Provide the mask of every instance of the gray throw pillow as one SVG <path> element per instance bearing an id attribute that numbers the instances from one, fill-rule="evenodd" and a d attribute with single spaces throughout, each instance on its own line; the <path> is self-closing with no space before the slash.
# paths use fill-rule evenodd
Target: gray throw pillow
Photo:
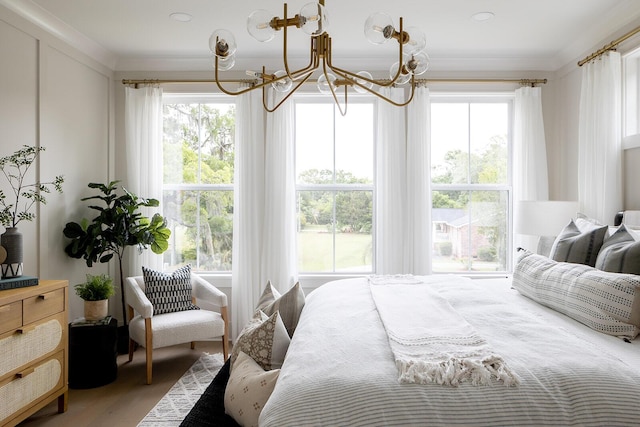
<path id="1" fill-rule="evenodd" d="M 597 257 L 595 267 L 601 270 L 610 272 L 635 274 L 640 275 L 640 241 L 636 241 L 629 230 L 622 224 L 615 233 L 606 239 Z"/>
<path id="2" fill-rule="evenodd" d="M 552 247 L 549 257 L 555 261 L 582 264 L 588 265 L 594 267 L 596 263 L 597 256 L 603 243 L 608 227 L 594 224 L 584 220 L 579 219 L 575 221 L 573 219 L 561 232 L 556 238 Z"/>

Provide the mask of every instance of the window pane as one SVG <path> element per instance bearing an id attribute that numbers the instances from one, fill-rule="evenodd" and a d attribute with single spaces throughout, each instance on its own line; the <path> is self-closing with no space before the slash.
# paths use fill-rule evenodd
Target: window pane
<path id="1" fill-rule="evenodd" d="M 465 184 L 469 182 L 469 103 L 431 103 L 431 164 L 432 183 Z"/>
<path id="2" fill-rule="evenodd" d="M 309 272 L 372 272 L 372 238 L 372 216 L 373 210 L 372 191 L 298 191 L 298 266 L 300 271 Z"/>
<path id="3" fill-rule="evenodd" d="M 329 182 L 333 182 L 334 162 L 334 155 L 333 144 L 334 140 L 333 127 L 333 104 L 312 104 L 296 103 L 295 130 L 296 158 L 296 174 L 298 183 L 315 183 L 315 181 L 309 181 L 307 173 L 314 175 L 319 172 L 326 176 L 330 176 Z"/>
<path id="4" fill-rule="evenodd" d="M 348 114 L 344 117 L 339 114 L 336 115 L 336 182 L 341 183 L 351 183 L 355 182 L 373 184 L 373 142 L 374 138 L 373 131 L 373 104 L 348 104 Z"/>
<path id="5" fill-rule="evenodd" d="M 507 145 L 509 116 L 508 103 L 472 103 L 470 107 L 470 139 L 471 161 L 471 183 L 488 184 L 507 184 L 507 168 L 508 156 Z"/>
<path id="6" fill-rule="evenodd" d="M 507 237 L 508 191 L 443 191 L 432 192 L 433 202 L 432 216 L 433 238 L 433 262 L 432 267 L 434 272 L 493 271 L 506 271 Z"/>
<path id="7" fill-rule="evenodd" d="M 191 264 L 193 269 L 203 271 L 227 271 L 231 270 L 233 223 L 233 191 L 198 191 L 178 190 L 170 191 L 164 190 L 163 195 L 163 211 L 172 233 L 169 248 L 164 254 L 164 264 L 173 268 L 185 264 Z"/>

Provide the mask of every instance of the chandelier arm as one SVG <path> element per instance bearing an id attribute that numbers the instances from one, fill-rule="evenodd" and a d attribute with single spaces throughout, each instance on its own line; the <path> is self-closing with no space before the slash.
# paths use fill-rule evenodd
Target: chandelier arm
<path id="1" fill-rule="evenodd" d="M 268 107 L 267 103 L 265 85 L 262 85 L 263 99 L 263 106 L 266 111 L 270 113 L 274 112 L 278 108 L 305 83 L 311 76 L 313 72 L 310 72 L 299 82 L 296 85 L 280 102 L 271 109 Z M 286 75 L 281 78 L 287 77 Z"/>
<path id="2" fill-rule="evenodd" d="M 398 69 L 395 76 L 390 80 L 389 84 L 383 85 L 384 86 L 390 86 L 395 83 L 400 76 L 403 68 L 403 42 L 400 40 L 398 41 L 399 45 L 399 50 Z M 399 30 L 400 34 L 403 34 L 403 19 L 401 16 L 399 19 Z"/>
<path id="3" fill-rule="evenodd" d="M 347 96 L 347 86 L 344 87 L 344 94 L 345 108 L 344 113 L 341 107 L 333 86 L 327 75 L 327 63 L 323 59 L 323 72 L 327 80 L 328 86 L 333 98 L 336 105 L 337 105 L 341 115 L 344 116 L 346 115 L 347 105 L 348 101 Z"/>
<path id="4" fill-rule="evenodd" d="M 215 56 L 215 82 L 220 91 L 228 95 L 235 96 L 243 94 L 255 89 L 261 87 L 254 82 L 248 88 L 242 89 L 236 92 L 233 92 L 227 89 L 222 86 L 219 77 L 218 62 L 218 58 L 219 57 Z M 263 85 L 267 83 L 263 83 Z"/>

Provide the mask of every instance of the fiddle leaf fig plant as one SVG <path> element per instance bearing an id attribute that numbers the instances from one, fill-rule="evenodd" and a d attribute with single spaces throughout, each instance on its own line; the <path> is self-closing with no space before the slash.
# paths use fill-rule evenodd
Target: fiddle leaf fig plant
<path id="1" fill-rule="evenodd" d="M 118 260 L 121 290 L 124 282 L 122 262 L 127 246 L 135 246 L 140 251 L 150 248 L 155 254 L 160 254 L 168 249 L 169 239 L 171 232 L 166 226 L 166 220 L 161 214 L 155 213 L 150 220 L 139 211 L 141 207 L 159 207 L 159 201 L 151 198 L 147 199 L 139 197 L 123 188 L 121 196 L 117 193 L 119 181 L 113 181 L 107 184 L 95 183 L 87 184 L 90 188 L 98 190 L 100 194 L 80 199 L 84 201 L 93 200 L 101 201 L 100 205 L 90 205 L 89 208 L 98 212 L 97 216 L 90 220 L 85 218 L 78 222 L 68 222 L 63 231 L 64 235 L 71 240 L 65 248 L 65 252 L 71 257 L 84 260 L 89 268 L 96 262 L 103 263 L 109 262 L 115 255 Z M 121 292 L 122 302 L 123 318 L 126 325 L 126 318 L 124 292 Z"/>
<path id="2" fill-rule="evenodd" d="M 62 194 L 63 175 L 57 176 L 51 182 L 35 182 L 31 183 L 25 182 L 27 173 L 45 147 L 25 146 L 10 155 L 0 158 L 0 171 L 13 190 L 9 200 L 4 191 L 0 189 L 0 223 L 5 227 L 16 227 L 20 221 L 33 221 L 36 216 L 30 209 L 37 203 L 47 204 L 45 195 L 53 189 Z"/>

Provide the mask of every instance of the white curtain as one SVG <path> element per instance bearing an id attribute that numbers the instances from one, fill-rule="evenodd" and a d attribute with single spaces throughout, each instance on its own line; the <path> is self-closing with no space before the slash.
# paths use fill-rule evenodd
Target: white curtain
<path id="1" fill-rule="evenodd" d="M 546 147 L 540 87 L 522 87 L 515 91 L 514 159 L 513 177 L 514 185 L 514 200 L 536 200 L 541 201 L 548 200 L 548 172 Z"/>
<path id="2" fill-rule="evenodd" d="M 162 88 L 149 86 L 139 88 L 125 87 L 125 127 L 127 170 L 127 180 L 119 184 L 140 197 L 147 198 L 154 198 L 162 202 L 162 137 L 163 133 L 162 114 Z M 141 266 L 162 270 L 162 255 L 157 255 L 148 249 L 140 253 L 136 250 L 129 250 L 128 259 L 129 268 L 124 277 L 142 274 Z M 146 208 L 142 210 L 142 214 L 150 217 L 156 213 L 162 213 L 162 207 Z"/>
<path id="3" fill-rule="evenodd" d="M 250 320 L 266 280 L 261 275 L 261 263 L 264 208 L 264 154 L 264 111 L 262 106 L 261 91 L 252 91 L 236 97 L 236 132 L 234 178 L 235 188 L 234 195 L 232 289 L 232 336 L 234 340 L 245 324 Z"/>
<path id="4" fill-rule="evenodd" d="M 376 239 L 375 270 L 377 274 L 395 274 L 404 273 L 404 245 L 403 238 L 405 230 L 406 171 L 406 141 L 404 109 L 394 106 L 383 100 L 377 100 L 376 169 L 376 213 L 375 217 Z M 391 99 L 401 101 L 404 95 L 403 89 L 395 88 L 382 88 L 381 93 Z"/>
<path id="5" fill-rule="evenodd" d="M 266 280 L 270 280 L 272 285 L 282 293 L 287 291 L 297 280 L 296 219 L 294 153 L 294 129 L 293 104 L 289 99 L 274 112 L 267 114 L 266 129 L 264 190 L 264 216 L 262 249 L 262 275 L 264 282 L 259 285 L 264 288 Z"/>
<path id="6" fill-rule="evenodd" d="M 621 111 L 621 55 L 617 52 L 609 52 L 584 65 L 582 71 L 582 79 L 579 120 L 578 191 L 581 212 L 605 224 L 612 223 L 616 213 L 622 209 L 622 192 Z"/>
<path id="7" fill-rule="evenodd" d="M 417 87 L 413 100 L 407 107 L 406 177 L 406 187 L 407 191 L 406 212 L 404 271 L 406 273 L 422 275 L 431 273 L 432 224 L 431 220 L 430 159 L 430 103 L 429 90 L 424 87 Z"/>

